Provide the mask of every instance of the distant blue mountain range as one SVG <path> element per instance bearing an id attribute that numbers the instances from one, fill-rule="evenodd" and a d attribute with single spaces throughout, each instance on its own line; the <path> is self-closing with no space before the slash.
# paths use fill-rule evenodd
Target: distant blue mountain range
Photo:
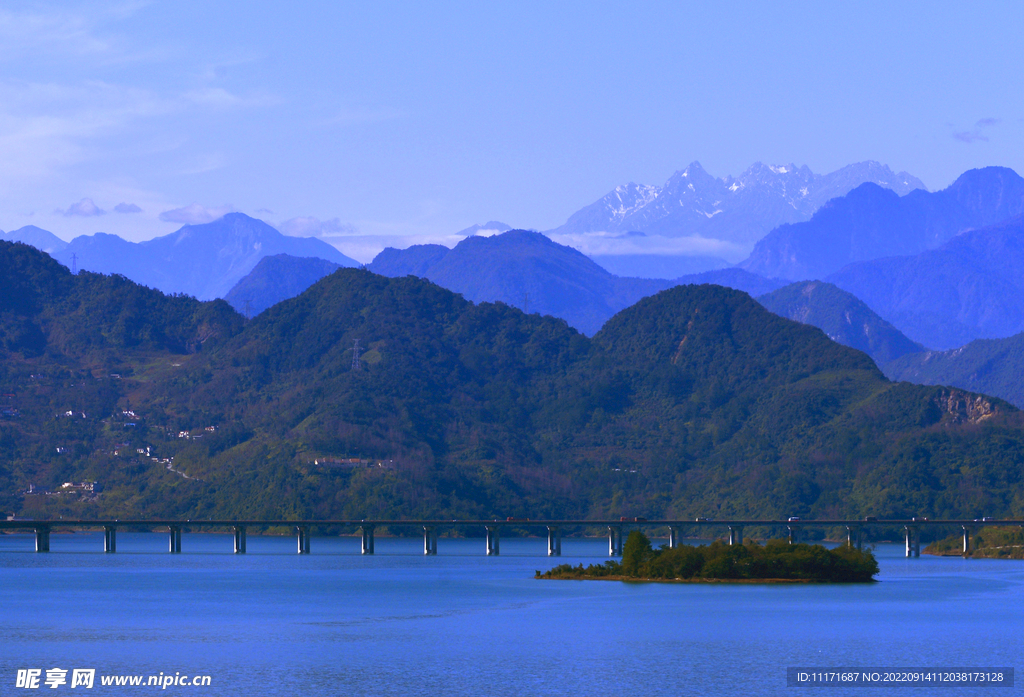
<path id="1" fill-rule="evenodd" d="M 1024 331 L 1024 215 L 1003 222 L 959 234 L 938 248 L 912 256 L 882 258 L 850 264 L 825 279 L 855 295 L 913 340 L 935 349 L 952 349 L 977 339 L 991 339 L 1007 337 Z"/>
<path id="2" fill-rule="evenodd" d="M 739 266 L 759 275 L 797 280 L 821 279 L 851 263 L 887 257 L 914 255 L 938 247 L 966 230 L 988 226 L 1024 213 L 1024 180 L 1012 170 L 1000 166 L 966 171 L 950 187 L 935 193 L 917 190 L 901 197 L 892 191 L 870 183 L 863 184 L 846 195 L 829 201 L 806 222 L 781 225 L 757 242 L 751 256 Z"/>
<path id="3" fill-rule="evenodd" d="M 103 233 L 78 237 L 67 244 L 49 232 L 30 226 L 5 234 L 2 239 L 24 242 L 45 251 L 66 266 L 72 267 L 73 259 L 79 269 L 108 274 L 120 274 L 138 283 L 158 289 L 168 294 L 179 293 L 191 295 L 201 300 L 221 298 L 264 257 L 279 254 L 323 259 L 339 266 L 354 267 L 361 265 L 320 239 L 286 236 L 265 222 L 240 213 L 231 213 L 215 221 L 199 225 L 187 225 L 172 234 L 137 243 L 127 241 L 115 235 Z"/>
<path id="4" fill-rule="evenodd" d="M 69 244 L 50 232 L 32 225 L 30 225 L 5 233 L 0 233 L 0 239 L 11 242 L 20 242 L 27 244 L 51 255 L 51 256 L 66 249 Z"/>
<path id="5" fill-rule="evenodd" d="M 631 183 L 619 186 L 597 201 L 577 211 L 561 226 L 548 232 L 555 234 L 584 234 L 594 232 L 626 233 L 635 231 L 667 237 L 697 236 L 722 240 L 742 245 L 751 245 L 780 224 L 806 220 L 828 200 L 843 195 L 867 181 L 902 195 L 925 186 L 919 179 L 905 172 L 894 173 L 889 167 L 872 161 L 852 164 L 825 175 L 814 174 L 807 166 L 755 164 L 737 177 L 716 178 L 706 172 L 698 162 L 693 162 L 684 169 L 676 172 L 661 187 Z"/>
<path id="6" fill-rule="evenodd" d="M 611 273 L 577 250 L 557 243 L 537 232 L 515 230 L 488 237 L 468 237 L 452 249 L 439 245 L 418 245 L 402 250 L 387 248 L 367 266 L 373 272 L 392 277 L 411 275 L 426 278 L 475 302 L 499 301 L 526 311 L 560 317 L 585 334 L 595 334 L 611 316 L 642 298 L 680 284 L 716 283 L 756 294 L 768 293 L 786 283 L 762 278 L 740 269 L 725 269 L 686 276 L 671 280 L 621 277 Z"/>

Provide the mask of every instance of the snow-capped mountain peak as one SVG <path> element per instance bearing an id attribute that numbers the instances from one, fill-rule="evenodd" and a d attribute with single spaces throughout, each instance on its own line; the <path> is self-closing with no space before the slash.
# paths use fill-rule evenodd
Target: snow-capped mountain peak
<path id="1" fill-rule="evenodd" d="M 715 178 L 696 159 L 684 169 L 673 173 L 661 187 L 631 183 L 619 186 L 602 198 L 572 215 L 564 225 L 550 232 L 554 234 L 577 234 L 595 232 L 620 233 L 635 230 L 662 236 L 715 238 L 743 245 L 751 245 L 779 224 L 805 221 L 829 199 L 843 195 L 864 182 L 872 181 L 901 195 L 925 186 L 916 178 L 904 172 L 895 175 L 890 168 L 873 161 L 857 163 L 824 175 L 816 175 L 805 165 L 755 163 L 737 177 Z"/>

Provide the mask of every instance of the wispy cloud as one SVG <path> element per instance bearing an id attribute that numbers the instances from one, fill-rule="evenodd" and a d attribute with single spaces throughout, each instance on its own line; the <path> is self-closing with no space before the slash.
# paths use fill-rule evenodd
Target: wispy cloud
<path id="1" fill-rule="evenodd" d="M 354 225 L 341 222 L 339 218 L 322 221 L 314 217 L 297 217 L 285 221 L 278 225 L 278 229 L 286 235 L 300 237 L 327 237 L 357 235 L 358 231 Z"/>
<path id="2" fill-rule="evenodd" d="M 118 133 L 130 123 L 141 118 L 167 112 L 167 106 L 147 91 L 94 81 L 71 86 L 52 83 L 28 83 L 11 80 L 0 80 L 0 185 L 48 176 L 96 156 L 90 145 L 93 139 Z"/>
<path id="3" fill-rule="evenodd" d="M 97 0 L 89 3 L 3 3 L 0 7 L 0 64 L 5 65 L 0 80 L 0 191 L 55 189 L 81 180 L 81 168 L 94 173 L 104 171 L 103 163 L 160 149 L 162 154 L 177 150 L 176 162 L 166 164 L 177 174 L 190 175 L 226 167 L 226 156 L 195 151 L 197 141 L 177 117 L 185 113 L 192 116 L 272 105 L 279 101 L 269 94 L 229 90 L 219 82 L 224 78 L 208 61 L 200 62 L 171 39 L 163 46 L 144 44 L 123 20 L 146 13 L 147 0 Z M 137 64 L 165 65 L 174 62 L 175 79 L 139 79 Z M 97 180 L 93 192 L 116 182 Z M 229 57 L 228 64 L 254 59 Z M 133 66 L 126 72 L 117 66 Z"/>
<path id="4" fill-rule="evenodd" d="M 383 108 L 344 108 L 336 111 L 334 115 L 319 121 L 316 125 L 325 126 L 345 126 L 374 123 L 396 119 L 403 117 L 404 113 L 397 109 L 385 107 Z"/>
<path id="5" fill-rule="evenodd" d="M 140 213 L 144 209 L 133 203 L 129 203 L 123 202 L 118 204 L 114 207 L 114 211 L 118 213 L 130 214 L 133 213 Z"/>
<path id="6" fill-rule="evenodd" d="M 270 106 L 280 103 L 279 99 L 271 95 L 263 94 L 240 95 L 231 92 L 221 87 L 207 87 L 186 91 L 181 98 L 192 104 L 220 109 L 251 107 Z"/>
<path id="7" fill-rule="evenodd" d="M 66 216 L 75 216 L 88 217 L 105 215 L 106 212 L 98 207 L 91 198 L 84 198 L 77 202 L 72 204 L 65 209 L 56 209 L 56 212 Z"/>
<path id="8" fill-rule="evenodd" d="M 739 261 L 750 253 L 750 248 L 720 239 L 691 236 L 684 237 L 640 236 L 630 236 L 602 233 L 577 233 L 575 234 L 553 234 L 548 236 L 557 243 L 572 247 L 588 255 L 623 255 L 711 256 L 723 258 L 733 262 Z"/>
<path id="9" fill-rule="evenodd" d="M 974 125 L 973 129 L 955 130 L 952 134 L 953 139 L 966 143 L 983 142 L 988 142 L 989 138 L 982 130 L 999 124 L 1002 120 L 992 117 L 987 117 L 978 120 Z"/>
<path id="10" fill-rule="evenodd" d="M 211 222 L 235 210 L 233 206 L 227 205 L 219 207 L 208 208 L 196 203 L 187 206 L 166 211 L 159 214 L 159 219 L 165 222 L 170 222 L 186 224 L 202 224 Z"/>

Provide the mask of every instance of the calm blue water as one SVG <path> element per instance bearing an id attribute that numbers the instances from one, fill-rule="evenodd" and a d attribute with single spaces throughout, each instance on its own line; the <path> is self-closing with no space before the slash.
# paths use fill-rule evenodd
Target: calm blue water
<path id="1" fill-rule="evenodd" d="M 210 687 L 167 687 L 165 694 L 258 695 L 792 695 L 834 690 L 786 688 L 786 666 L 1023 666 L 1024 562 L 943 558 L 904 559 L 900 546 L 880 546 L 881 582 L 868 586 L 762 586 L 638 584 L 533 580 L 533 572 L 561 562 L 588 563 L 605 559 L 606 541 L 564 538 L 562 559 L 548 559 L 543 539 L 502 539 L 500 557 L 484 557 L 484 540 L 439 540 L 439 556 L 423 557 L 421 540 L 377 538 L 375 557 L 358 555 L 358 538 L 312 538 L 312 555 L 298 556 L 293 539 L 249 536 L 247 555 L 232 555 L 229 535 L 183 535 L 182 555 L 166 554 L 166 535 L 118 533 L 118 554 L 103 555 L 101 534 L 53 535 L 50 554 L 34 554 L 31 535 L 0 535 L 0 695 L 32 693 L 14 688 L 18 668 L 95 668 L 98 674 L 210 674 Z M 844 688 L 841 694 L 1008 694 L 1011 690 L 992 688 Z M 160 688 L 101 687 L 98 680 L 91 694 L 152 694 Z"/>

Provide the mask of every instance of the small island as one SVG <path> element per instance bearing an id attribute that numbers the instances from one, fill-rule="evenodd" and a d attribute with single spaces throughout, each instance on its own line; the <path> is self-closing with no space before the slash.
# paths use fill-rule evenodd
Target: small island
<path id="1" fill-rule="evenodd" d="M 1024 559 L 1024 531 L 1019 528 L 985 527 L 972 535 L 972 544 L 969 553 L 963 553 L 963 537 L 959 534 L 931 543 L 922 552 L 938 556 L 961 556 L 973 558 Z"/>
<path id="2" fill-rule="evenodd" d="M 772 540 L 763 545 L 753 542 L 740 545 L 726 545 L 717 540 L 709 545 L 653 548 L 649 539 L 641 531 L 630 532 L 624 547 L 621 562 L 610 560 L 600 565 L 560 565 L 544 573 L 537 571 L 535 578 L 566 580 L 609 580 L 675 582 L 791 583 L 871 583 L 880 569 L 871 551 L 862 551 L 846 546 L 828 549 L 821 545 L 790 544 L 785 540 Z"/>

